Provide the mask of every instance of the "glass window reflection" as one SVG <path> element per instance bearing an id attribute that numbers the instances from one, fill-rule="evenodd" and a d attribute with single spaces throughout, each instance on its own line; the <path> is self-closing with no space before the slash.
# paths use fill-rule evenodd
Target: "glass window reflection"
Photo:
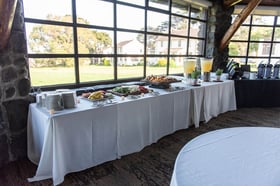
<path id="1" fill-rule="evenodd" d="M 130 29 L 139 30 L 144 30 L 144 17 L 145 19 L 144 12 L 145 14 L 144 9 L 141 9 L 127 6 L 119 5 L 117 7 L 117 27 L 120 28 Z M 132 19 L 134 21 L 128 21 L 128 18 Z"/>
<path id="2" fill-rule="evenodd" d="M 188 16 L 189 14 L 189 7 L 187 3 L 183 1 L 179 0 L 173 0 L 172 3 L 172 7 L 171 11 L 172 13 L 181 15 Z"/>
<path id="3" fill-rule="evenodd" d="M 25 0 L 24 3 L 24 11 L 25 17 L 30 18 L 40 19 L 47 20 L 63 22 L 72 22 L 72 19 L 66 19 L 63 17 L 67 16 L 71 18 L 72 12 L 71 0 L 58 0 L 60 1 L 54 0 L 47 0 L 49 1 L 41 0 Z"/>
<path id="4" fill-rule="evenodd" d="M 136 33 L 122 32 L 118 31 L 120 32 L 117 32 L 117 53 L 120 54 L 139 54 L 143 55 L 144 53 L 144 42 L 143 44 L 144 39 L 144 35 L 140 33 Z"/>
<path id="5" fill-rule="evenodd" d="M 169 8 L 169 0 L 148 0 L 148 3 L 149 7 L 157 8 L 159 9 L 168 10 Z"/>
<path id="6" fill-rule="evenodd" d="M 147 16 L 147 31 L 153 32 L 164 33 L 168 33 L 169 23 L 169 15 L 157 12 L 152 11 L 148 11 Z"/>
<path id="7" fill-rule="evenodd" d="M 113 3 L 97 0 L 78 0 L 80 1 L 76 1 L 77 17 L 77 22 L 83 24 L 87 24 L 103 26 L 112 27 L 114 22 L 113 15 L 114 15 L 113 8 Z"/>

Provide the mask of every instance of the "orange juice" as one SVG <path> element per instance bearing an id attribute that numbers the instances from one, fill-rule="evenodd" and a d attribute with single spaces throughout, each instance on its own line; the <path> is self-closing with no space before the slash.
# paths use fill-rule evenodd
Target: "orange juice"
<path id="1" fill-rule="evenodd" d="M 193 72 L 195 70 L 196 60 L 195 58 L 189 58 L 188 60 L 187 58 L 185 62 L 184 60 L 184 73 L 189 74 Z"/>
<path id="2" fill-rule="evenodd" d="M 212 69 L 213 59 L 204 58 L 202 59 L 201 60 L 201 71 L 204 72 L 210 72 Z"/>

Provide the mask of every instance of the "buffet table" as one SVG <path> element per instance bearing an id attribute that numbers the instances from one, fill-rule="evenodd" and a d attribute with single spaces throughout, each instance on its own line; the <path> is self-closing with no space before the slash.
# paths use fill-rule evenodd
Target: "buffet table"
<path id="1" fill-rule="evenodd" d="M 140 151 L 146 146 L 156 142 L 161 138 L 178 130 L 187 128 L 191 125 L 198 127 L 200 121 L 209 121 L 210 118 L 224 112 L 236 109 L 234 85 L 233 81 L 228 80 L 223 82 L 214 82 L 204 83 L 198 87 L 188 86 L 181 82 L 172 84 L 173 89 L 168 90 L 154 89 L 160 95 L 146 94 L 135 99 L 124 98 L 116 96 L 111 104 L 107 104 L 101 107 L 93 106 L 92 102 L 81 98 L 79 103 L 74 109 L 67 109 L 50 114 L 45 108 L 39 107 L 34 103 L 30 105 L 28 119 L 28 156 L 31 161 L 38 165 L 36 176 L 27 180 L 35 181 L 52 178 L 54 185 L 62 183 L 66 174 L 72 172 L 80 171 L 100 164 L 104 162 L 120 158 L 121 156 Z"/>
<path id="2" fill-rule="evenodd" d="M 280 185 L 279 175 L 280 173 L 280 138 L 280 128 L 258 127 L 238 127 L 234 128 L 222 129 L 203 134 L 193 139 L 182 148 L 177 157 L 175 164 L 170 186 L 181 186 L 185 185 L 192 186 L 213 186 L 211 185 L 220 186 L 244 186 L 248 185 L 261 186 L 267 185 L 272 186 L 276 186 Z"/>

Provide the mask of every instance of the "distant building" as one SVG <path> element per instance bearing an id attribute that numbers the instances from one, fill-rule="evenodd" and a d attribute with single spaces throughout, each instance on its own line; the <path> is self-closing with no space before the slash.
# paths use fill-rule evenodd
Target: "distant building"
<path id="1" fill-rule="evenodd" d="M 131 54 L 133 55 L 138 54 L 143 55 L 144 53 L 144 45 L 137 40 L 136 39 L 132 39 L 132 40 L 123 41 L 117 44 L 117 53 L 120 54 L 124 54 L 126 55 Z M 128 56 L 124 57 L 120 57 L 118 60 L 118 65 L 136 65 L 140 63 L 144 60 L 143 59 L 142 57 L 131 57 Z"/>

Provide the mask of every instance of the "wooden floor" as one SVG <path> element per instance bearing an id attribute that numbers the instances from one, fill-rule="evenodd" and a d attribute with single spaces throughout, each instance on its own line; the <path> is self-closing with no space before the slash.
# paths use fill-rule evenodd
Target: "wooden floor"
<path id="1" fill-rule="evenodd" d="M 121 159 L 109 162 L 103 164 L 83 171 L 66 175 L 64 182 L 60 185 L 67 186 L 88 186 L 86 185 L 108 186 L 169 186 L 176 157 L 181 148 L 189 141 L 199 135 L 207 132 L 223 128 L 249 126 L 280 127 L 280 108 L 243 108 L 236 111 L 224 113 L 211 120 L 206 124 L 202 122 L 200 128 L 191 128 L 179 131 L 163 138 L 156 143 L 144 148 L 141 152 L 128 155 L 121 158 Z M 39 186 L 52 185 L 52 179 L 31 183 L 27 183 L 27 178 L 35 175 L 36 166 L 27 159 L 24 159 L 19 161 L 13 162 L 0 169 L 0 186 L 27 186 L 25 185 Z"/>

